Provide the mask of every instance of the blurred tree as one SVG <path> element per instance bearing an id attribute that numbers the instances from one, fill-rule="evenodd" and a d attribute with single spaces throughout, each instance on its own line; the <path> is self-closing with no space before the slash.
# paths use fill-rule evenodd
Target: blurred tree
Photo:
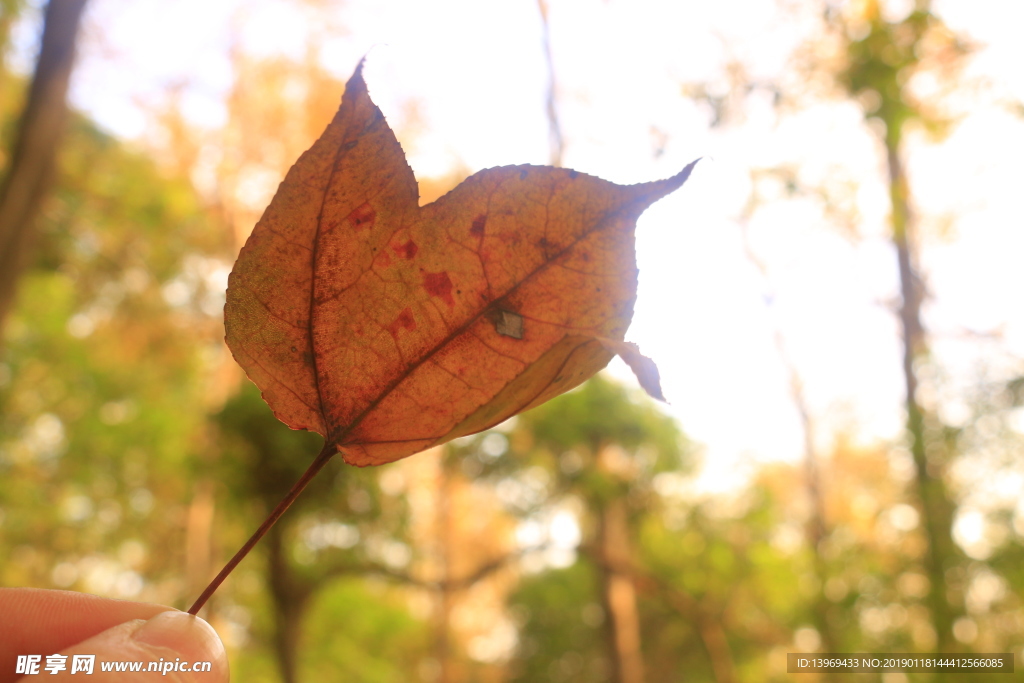
<path id="1" fill-rule="evenodd" d="M 481 445 L 486 438 L 493 458 L 497 452 L 492 444 L 508 444 L 503 434 L 494 431 L 460 440 L 405 460 L 392 476 L 400 471 L 406 496 L 410 497 L 410 538 L 413 557 L 408 572 L 390 574 L 391 578 L 425 590 L 430 599 L 432 618 L 431 666 L 436 683 L 502 680 L 502 664 L 511 649 L 514 628 L 504 611 L 505 601 L 516 580 L 514 568 L 520 554 L 514 547 L 512 520 L 497 501 L 492 488 L 476 478 L 481 468 Z"/>
<path id="2" fill-rule="evenodd" d="M 66 114 L 66 94 L 74 60 L 75 44 L 81 19 L 87 0 L 50 0 L 46 8 L 38 58 L 12 151 L 0 182 L 0 330 L 13 303 L 17 280 L 28 259 L 33 244 L 37 218 L 51 185 L 55 161 L 64 130 Z M 6 0 L 0 20 L 1 47 L 5 46 L 11 19 L 20 4 Z"/>
<path id="3" fill-rule="evenodd" d="M 22 559 L 4 566 L 0 579 L 6 585 L 54 586 L 174 604 L 182 599 L 182 543 L 189 478 L 197 452 L 204 450 L 205 366 L 220 323 L 205 311 L 219 307 L 217 289 L 219 236 L 225 232 L 207 217 L 187 181 L 163 176 L 148 159 L 129 151 L 79 117 L 72 117 L 52 199 L 38 224 L 39 240 L 4 333 L 4 356 L 0 366 L 0 509 L 0 553 Z"/>
<path id="4" fill-rule="evenodd" d="M 540 467 L 552 481 L 544 505 L 570 498 L 581 501 L 589 539 L 582 547 L 592 562 L 600 609 L 605 616 L 605 652 L 610 656 L 610 678 L 617 683 L 640 683 L 645 677 L 640 618 L 635 577 L 639 560 L 634 547 L 641 518 L 650 511 L 653 477 L 661 472 L 680 468 L 684 450 L 681 436 L 674 422 L 649 404 L 632 399 L 624 389 L 598 375 L 578 389 L 518 418 L 511 448 L 527 478 Z M 580 666 L 573 675 L 589 675 Z"/>
<path id="5" fill-rule="evenodd" d="M 935 415 L 926 416 L 918 398 L 918 367 L 928 358 L 928 343 L 920 312 L 925 290 L 918 266 L 909 186 L 905 172 L 904 139 L 908 124 L 917 123 L 937 133 L 949 124 L 934 103 L 917 99 L 907 84 L 916 75 L 930 70 L 941 82 L 953 80 L 961 68 L 967 48 L 932 11 L 930 0 L 916 0 L 911 11 L 898 21 L 885 18 L 878 0 L 867 0 L 846 13 L 828 8 L 826 17 L 838 46 L 840 61 L 834 75 L 837 84 L 862 105 L 868 121 L 874 121 L 885 148 L 891 213 L 891 238 L 897 254 L 901 293 L 899 317 L 903 335 L 903 367 L 907 432 L 914 461 L 918 496 L 928 543 L 927 567 L 930 583 L 928 601 L 937 634 L 937 650 L 947 652 L 954 646 L 952 627 L 958 609 L 949 601 L 946 574 L 959 560 L 951 535 L 953 505 L 943 479 L 950 455 L 939 435 L 944 429 Z M 929 438 L 927 421 L 935 437 Z"/>
<path id="6" fill-rule="evenodd" d="M 357 469 L 332 460 L 256 549 L 266 560 L 260 568 L 247 561 L 210 603 L 211 620 L 237 621 L 239 614 L 259 616 L 252 628 L 253 641 L 238 654 L 234 666 L 250 680 L 279 680 L 266 672 L 267 650 L 272 651 L 283 681 L 303 680 L 314 673 L 371 681 L 407 680 L 423 670 L 432 681 L 469 681 L 495 673 L 494 667 L 475 665 L 465 657 L 466 643 L 492 632 L 495 623 L 485 616 L 500 608 L 509 582 L 501 573 L 516 557 L 504 551 L 509 535 L 497 508 L 460 472 L 451 470 L 452 460 L 439 449 L 384 468 Z M 223 444 L 217 481 L 228 482 L 218 497 L 224 510 L 219 521 L 218 547 L 233 549 L 251 532 L 252 523 L 279 502 L 319 448 L 319 436 L 289 430 L 276 419 L 248 381 L 216 418 Z M 422 605 L 424 597 L 434 600 L 433 619 L 412 615 L 408 605 Z"/>
<path id="7" fill-rule="evenodd" d="M 804 486 L 807 469 L 784 464 L 762 468 L 751 489 L 701 501 L 686 493 L 685 480 L 675 467 L 641 468 L 641 477 L 622 477 L 627 468 L 611 468 L 585 444 L 620 429 L 633 463 L 649 425 L 630 434 L 631 408 L 611 408 L 589 384 L 579 390 L 519 417 L 512 434 L 512 459 L 487 459 L 481 477 L 498 479 L 498 488 L 528 524 L 554 505 L 574 501 L 584 528 L 583 559 L 572 564 L 536 565 L 510 599 L 509 615 L 520 625 L 520 643 L 509 672 L 513 680 L 590 681 L 617 680 L 615 609 L 607 598 L 609 573 L 615 572 L 632 582 L 646 670 L 664 681 L 707 679 L 719 682 L 786 680 L 785 651 L 815 651 L 825 644 L 818 617 L 827 615 L 837 651 L 926 651 L 934 646 L 936 636 L 928 603 L 927 534 L 914 502 L 912 455 L 885 447 L 854 447 L 844 440 L 823 456 L 819 477 L 823 508 L 815 513 L 807 497 L 793 494 Z M 627 501 L 630 557 L 625 567 L 616 553 L 607 554 L 600 526 L 612 500 Z M 815 540 L 803 531 L 814 514 L 828 522 Z"/>
<path id="8" fill-rule="evenodd" d="M 605 613 L 597 596 L 601 593 L 593 564 L 575 561 L 570 567 L 553 569 L 524 577 L 510 600 L 510 611 L 520 624 L 519 646 L 510 671 L 512 681 L 608 681 L 611 674 L 603 629 Z"/>
<path id="9" fill-rule="evenodd" d="M 225 456 L 220 464 L 224 471 L 218 479 L 231 483 L 223 493 L 231 499 L 229 509 L 246 512 L 242 517 L 246 521 L 264 516 L 281 500 L 305 469 L 305 463 L 320 450 L 322 438 L 307 432 L 295 432 L 283 427 L 262 401 L 256 388 L 247 383 L 241 392 L 227 402 L 217 419 L 228 441 L 223 450 Z M 296 681 L 297 652 L 300 624 L 310 596 L 317 587 L 316 582 L 300 579 L 290 560 L 289 544 L 293 541 L 295 516 L 305 508 L 323 505 L 337 471 L 337 463 L 332 463 L 324 473 L 310 484 L 305 495 L 294 505 L 290 516 L 273 527 L 260 545 L 267 562 L 266 581 L 273 611 L 273 631 L 271 640 L 285 683 Z M 208 572 L 196 586 L 199 591 L 210 577 Z"/>
<path id="10" fill-rule="evenodd" d="M 834 645 L 839 652 L 922 650 L 933 646 L 935 636 L 925 601 L 928 580 L 921 566 L 928 545 L 912 502 L 912 487 L 885 447 L 856 447 L 841 441 L 835 449 L 823 454 L 820 475 L 827 529 L 817 545 L 805 532 L 808 518 L 815 514 L 807 498 L 799 495 L 807 469 L 799 465 L 777 464 L 760 468 L 750 489 L 699 501 L 681 492 L 666 498 L 661 514 L 648 517 L 639 540 L 646 574 L 639 583 L 646 588 L 646 622 L 655 638 L 647 640 L 646 654 L 651 667 L 666 673 L 664 680 L 685 680 L 677 670 L 719 681 L 787 680 L 785 652 L 822 650 L 824 639 L 818 624 L 822 597 L 828 601 Z"/>
<path id="11" fill-rule="evenodd" d="M 376 470 L 353 468 L 336 459 L 331 461 L 258 547 L 266 562 L 257 585 L 265 586 L 271 612 L 259 638 L 271 644 L 284 682 L 303 680 L 313 671 L 323 671 L 330 643 L 363 652 L 356 661 L 341 662 L 335 657 L 327 658 L 339 665 L 334 674 L 384 668 L 392 673 L 368 676 L 359 680 L 399 680 L 404 669 L 384 656 L 389 647 L 384 631 L 372 625 L 377 620 L 404 620 L 403 630 L 422 640 L 424 626 L 384 600 L 380 610 L 367 612 L 356 605 L 375 600 L 364 582 L 345 580 L 345 589 L 336 588 L 336 577 L 366 575 L 387 571 L 372 551 L 381 544 L 403 544 L 405 507 L 401 500 L 384 495 L 378 486 Z M 216 417 L 224 442 L 218 481 L 229 482 L 220 493 L 230 519 L 230 539 L 217 545 L 231 550 L 252 531 L 252 520 L 261 519 L 281 500 L 319 450 L 323 439 L 312 433 L 291 431 L 277 420 L 248 381 Z M 333 595 L 330 609 L 319 605 L 314 611 L 323 618 L 336 618 L 336 612 L 361 610 L 368 634 L 341 632 L 307 616 L 322 595 Z M 210 611 L 229 613 L 245 594 L 240 587 L 246 584 L 244 573 L 215 598 L 233 603 L 224 608 L 215 603 Z M 318 657 L 302 646 L 308 631 L 316 633 Z M 404 658 L 415 663 L 421 655 L 410 649 Z M 379 639 L 360 643 L 362 636 Z M 250 568 L 249 578 L 258 574 Z"/>
<path id="12" fill-rule="evenodd" d="M 1024 430 L 1020 421 L 1024 382 L 1020 374 L 1024 359 L 1007 356 L 998 337 L 983 340 L 990 352 L 976 382 L 959 396 L 968 411 L 959 428 L 947 430 L 947 435 L 960 455 L 950 468 L 960 503 L 953 532 L 969 559 L 946 573 L 956 593 L 963 596 L 963 614 L 953 622 L 953 633 L 958 640 L 975 652 L 1020 652 L 1024 646 L 1024 574 L 1021 562 L 1024 557 L 1024 504 L 1016 485 L 1024 479 L 1024 463 L 1019 456 L 1024 450 Z"/>
<path id="13" fill-rule="evenodd" d="M 803 440 L 803 476 L 799 478 L 809 505 L 809 512 L 803 529 L 809 545 L 814 551 L 814 572 L 817 583 L 823 587 L 829 577 L 822 553 L 822 544 L 829 531 L 825 511 L 821 472 L 822 464 L 816 441 L 816 425 L 805 395 L 803 379 L 795 361 L 788 349 L 784 332 L 780 324 L 774 321 L 773 338 L 776 349 L 788 376 L 789 392 L 799 418 Z M 763 203 L 756 181 L 742 215 L 743 244 L 747 257 L 756 267 L 765 283 L 763 298 L 769 308 L 776 298 L 768 266 L 755 251 L 749 236 L 749 220 Z M 836 615 L 823 592 L 818 590 L 813 606 L 814 624 L 821 637 L 823 652 L 839 652 Z M 782 175 L 794 192 L 800 187 L 784 169 L 778 169 L 769 176 L 777 178 Z M 832 673 L 824 673 L 821 678 L 827 682 L 835 678 Z"/>
<path id="14" fill-rule="evenodd" d="M 227 272 L 216 257 L 223 249 L 223 229 L 207 215 L 187 179 L 162 173 L 150 159 L 128 149 L 75 113 L 67 117 L 64 143 L 54 163 L 35 158 L 24 163 L 38 181 L 46 181 L 46 164 L 55 163 L 53 191 L 32 223 L 34 249 L 26 258 L 17 297 L 13 297 L 0 348 L 0 554 L 13 559 L 0 570 L 1 584 L 64 588 L 172 604 L 183 599 L 182 571 L 189 474 L 204 440 L 206 363 L 219 326 L 208 312 L 218 306 L 217 279 Z M 0 47 L 5 51 L 0 76 L 0 130 L 7 147 L 23 146 L 18 154 L 36 155 L 42 125 L 52 137 L 40 146 L 55 151 L 73 44 L 83 2 L 53 2 L 48 5 L 40 61 L 27 96 L 24 79 L 7 71 L 8 30 L 25 3 L 7 0 L 0 7 Z M 2 156 L 10 189 L 11 174 L 21 174 L 13 157 Z M 12 142 L 27 136 L 35 142 Z"/>
<path id="15" fill-rule="evenodd" d="M 945 133 L 953 121 L 943 111 L 943 94 L 956 86 L 968 51 L 966 43 L 947 28 L 927 0 L 899 3 L 865 0 L 861 2 L 812 2 L 788 7 L 793 13 L 805 10 L 819 19 L 821 28 L 795 54 L 795 73 L 799 78 L 770 83 L 754 81 L 740 63 L 729 65 L 730 98 L 710 98 L 707 87 L 688 88 L 690 93 L 708 101 L 714 112 L 714 125 L 742 119 L 743 96 L 760 91 L 770 92 L 779 112 L 803 110 L 825 98 L 843 97 L 859 104 L 869 128 L 878 135 L 884 155 L 890 204 L 890 236 L 897 259 L 900 288 L 899 322 L 901 329 L 907 441 L 914 460 L 916 499 L 929 549 L 924 558 L 929 584 L 928 602 L 940 652 L 955 649 L 952 628 L 963 606 L 955 584 L 946 584 L 948 572 L 957 570 L 964 560 L 950 537 L 954 506 L 946 480 L 958 440 L 936 414 L 923 409 L 919 394 L 920 374 L 930 361 L 927 336 L 920 313 L 926 290 L 920 271 L 909 184 L 905 172 L 906 138 L 915 129 L 937 137 Z M 755 173 L 755 192 L 746 217 L 761 204 L 756 188 L 763 179 L 782 186 L 790 198 L 800 195 L 819 199 L 824 217 L 849 230 L 859 220 L 854 206 L 840 195 L 850 195 L 842 179 L 828 179 L 817 189 L 803 185 L 795 168 L 777 168 Z M 795 402 L 804 421 L 808 474 L 806 480 L 812 502 L 823 488 L 816 482 L 809 416 L 795 391 Z M 820 599 L 817 625 L 826 642 L 842 638 L 831 633 L 835 620 L 825 601 Z M 925 75 L 942 85 L 927 98 L 918 96 L 913 83 Z M 823 518 L 810 522 L 806 532 L 812 540 L 828 537 Z M 792 386 L 799 387 L 799 378 L 790 362 Z"/>

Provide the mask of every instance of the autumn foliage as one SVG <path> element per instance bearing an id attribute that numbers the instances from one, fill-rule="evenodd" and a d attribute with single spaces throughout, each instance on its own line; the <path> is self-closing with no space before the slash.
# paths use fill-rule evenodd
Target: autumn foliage
<path id="1" fill-rule="evenodd" d="M 225 311 L 226 338 L 232 352 L 279 418 L 292 428 L 318 431 L 354 465 L 387 463 L 460 436 L 481 431 L 581 384 L 618 353 L 633 367 L 647 391 L 660 398 L 655 365 L 623 340 L 631 319 L 637 282 L 634 241 L 635 220 L 651 203 L 684 184 L 694 164 L 670 179 L 625 187 L 567 169 L 523 165 L 482 170 L 432 204 L 419 207 L 417 183 L 394 134 L 368 94 L 359 66 L 347 85 L 340 110 L 321 137 L 292 168 L 240 254 L 230 278 Z"/>

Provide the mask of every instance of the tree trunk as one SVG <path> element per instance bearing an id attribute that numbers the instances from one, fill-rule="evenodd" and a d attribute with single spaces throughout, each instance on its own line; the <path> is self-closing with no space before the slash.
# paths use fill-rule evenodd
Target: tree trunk
<path id="1" fill-rule="evenodd" d="M 833 610 L 824 590 L 829 577 L 829 569 L 822 554 L 823 542 L 828 533 L 822 491 L 819 464 L 820 460 L 814 441 L 813 423 L 805 400 L 801 381 L 795 367 L 787 358 L 790 371 L 791 388 L 802 423 L 805 449 L 803 464 L 807 490 L 811 505 L 811 511 L 805 529 L 806 537 L 813 551 L 813 568 L 818 584 L 812 605 L 814 624 L 821 637 L 821 652 L 830 653 L 842 651 L 832 617 Z M 821 675 L 822 682 L 830 683 L 839 679 L 838 674 L 826 672 Z"/>
<path id="2" fill-rule="evenodd" d="M 562 167 L 564 152 L 564 139 L 558 115 L 557 104 L 556 76 L 551 48 L 549 14 L 547 0 L 537 0 L 542 28 L 542 43 L 548 74 L 548 89 L 546 95 L 546 113 L 549 124 L 549 165 L 556 167 Z"/>
<path id="3" fill-rule="evenodd" d="M 695 625 L 702 643 L 705 648 L 713 674 L 715 683 L 733 683 L 737 681 L 735 666 L 723 622 L 723 615 L 720 611 L 700 602 L 691 596 L 662 582 L 648 581 L 648 585 L 660 598 L 668 601 L 681 617 Z"/>
<path id="4" fill-rule="evenodd" d="M 186 575 L 187 595 L 198 595 L 212 578 L 212 533 L 215 510 L 214 488 L 211 480 L 202 478 L 193 487 L 193 498 L 188 509 L 186 525 Z"/>
<path id="5" fill-rule="evenodd" d="M 437 605 L 435 616 L 434 657 L 438 665 L 437 683 L 456 683 L 461 680 L 454 656 L 451 627 L 451 615 L 454 605 L 454 592 L 451 585 L 454 560 L 455 546 L 451 500 L 452 493 L 450 465 L 447 449 L 439 455 L 436 512 L 436 532 L 438 556 L 440 570 L 440 580 L 436 595 Z"/>
<path id="6" fill-rule="evenodd" d="M 57 151 L 66 116 L 66 95 L 74 58 L 74 48 L 86 0 L 50 0 L 46 8 L 40 52 L 26 104 L 22 114 L 10 164 L 0 186 L 0 329 L 14 302 L 18 276 L 27 263 L 30 250 L 34 242 L 34 223 L 51 184 Z"/>
<path id="7" fill-rule="evenodd" d="M 804 529 L 806 539 L 814 554 L 813 566 L 818 588 L 812 604 L 814 624 L 821 637 L 821 651 L 827 653 L 840 652 L 832 607 L 824 593 L 824 587 L 829 577 L 828 567 L 821 553 L 823 541 L 828 534 L 822 490 L 820 459 L 815 443 L 815 426 L 805 397 L 802 379 L 794 361 L 788 352 L 781 327 L 776 323 L 774 327 L 774 343 L 788 375 L 790 394 L 800 419 L 804 445 L 803 462 L 804 482 L 811 508 Z M 745 250 L 749 259 L 759 270 L 766 283 L 770 283 L 769 272 L 765 263 L 755 253 L 749 239 L 745 222 L 743 233 Z M 821 679 L 827 683 L 836 680 L 832 673 L 824 673 Z M 751 211 L 757 206 L 757 201 L 747 205 Z M 773 292 L 770 298 L 775 298 Z"/>
<path id="8" fill-rule="evenodd" d="M 632 560 L 626 503 L 623 498 L 617 497 L 608 502 L 600 511 L 600 544 L 603 563 L 603 601 L 609 617 L 608 626 L 611 648 L 615 683 L 644 683 L 644 663 L 641 647 L 640 627 L 635 588 L 632 576 Z"/>
<path id="9" fill-rule="evenodd" d="M 296 683 L 297 677 L 298 646 L 301 630 L 301 621 L 311 590 L 298 584 L 288 563 L 282 525 L 274 525 L 267 533 L 265 537 L 268 553 L 269 567 L 269 581 L 274 609 L 275 621 L 273 639 L 273 647 L 276 654 L 283 683 Z"/>
<path id="10" fill-rule="evenodd" d="M 937 637 L 936 650 L 942 653 L 951 649 L 953 613 L 948 601 L 945 577 L 948 560 L 952 555 L 950 502 L 942 479 L 942 463 L 929 460 L 926 451 L 924 416 L 916 397 L 918 382 L 914 363 L 927 355 L 927 343 L 921 318 L 922 287 L 914 268 L 913 243 L 908 234 L 910 226 L 909 194 L 899 150 L 899 136 L 895 135 L 886 140 L 890 193 L 892 205 L 892 239 L 897 251 L 902 298 L 900 316 L 904 344 L 903 367 L 906 397 L 907 427 L 914 464 L 923 524 L 928 543 L 927 569 L 930 583 L 928 603 Z"/>
<path id="11" fill-rule="evenodd" d="M 697 623 L 697 627 L 711 664 L 716 683 L 733 683 L 737 680 L 733 660 L 726 633 L 720 622 L 720 615 L 701 615 Z"/>

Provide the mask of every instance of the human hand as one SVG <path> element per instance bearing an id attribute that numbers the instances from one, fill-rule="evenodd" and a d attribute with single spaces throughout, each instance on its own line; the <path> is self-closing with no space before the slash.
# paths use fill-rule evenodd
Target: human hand
<path id="1" fill-rule="evenodd" d="M 227 683 L 229 676 L 226 652 L 216 632 L 202 619 L 160 605 L 108 599 L 74 592 L 25 588 L 0 588 L 0 683 L 30 683 L 36 677 L 25 671 L 18 673 L 19 656 L 40 656 L 34 662 L 22 658 L 22 669 L 33 669 L 47 681 L 78 680 L 84 669 L 73 670 L 77 655 L 94 655 L 91 675 L 83 683 L 119 683 L 154 682 L 153 670 L 162 673 L 159 680 L 176 683 Z M 140 665 L 140 672 L 108 670 L 123 662 Z M 209 671 L 181 671 L 199 662 L 210 662 Z M 50 662 L 66 668 L 52 672 L 46 667 Z M 79 667 L 88 666 L 89 657 L 76 659 Z M 48 661 L 48 655 L 64 655 Z"/>

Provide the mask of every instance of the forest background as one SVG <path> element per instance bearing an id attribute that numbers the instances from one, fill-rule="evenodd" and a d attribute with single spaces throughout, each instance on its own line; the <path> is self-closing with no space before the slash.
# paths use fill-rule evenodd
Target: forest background
<path id="1" fill-rule="evenodd" d="M 48 586 L 185 607 L 318 451 L 317 438 L 279 426 L 221 343 L 224 286 L 235 255 L 290 164 L 322 132 L 358 59 L 369 51 L 366 80 L 406 149 L 426 203 L 480 168 L 514 162 L 565 165 L 624 184 L 669 176 L 698 155 L 706 157 L 683 190 L 653 206 L 638 224 L 640 288 L 631 338 L 660 363 L 670 406 L 654 405 L 636 393 L 622 367 L 495 430 L 377 469 L 329 468 L 211 601 L 207 616 L 228 644 L 235 679 L 247 681 L 743 681 L 786 680 L 786 652 L 1024 652 L 1024 308 L 1019 303 L 1024 233 L 1016 200 L 1024 170 L 1024 50 L 1016 36 L 1024 8 L 1011 0 L 636 2 L 581 0 L 402 3 L 318 0 L 185 1 L 53 0 L 51 7 L 84 6 L 63 137 L 53 147 L 56 169 L 29 222 L 0 221 L 7 258 L 12 230 L 23 230 L 17 269 L 5 266 L 0 380 L 0 586 Z M 25 0 L 0 0 L 0 174 L 10 188 L 31 103 L 46 6 Z M 884 674 L 879 681 L 940 680 L 933 674 Z"/>

